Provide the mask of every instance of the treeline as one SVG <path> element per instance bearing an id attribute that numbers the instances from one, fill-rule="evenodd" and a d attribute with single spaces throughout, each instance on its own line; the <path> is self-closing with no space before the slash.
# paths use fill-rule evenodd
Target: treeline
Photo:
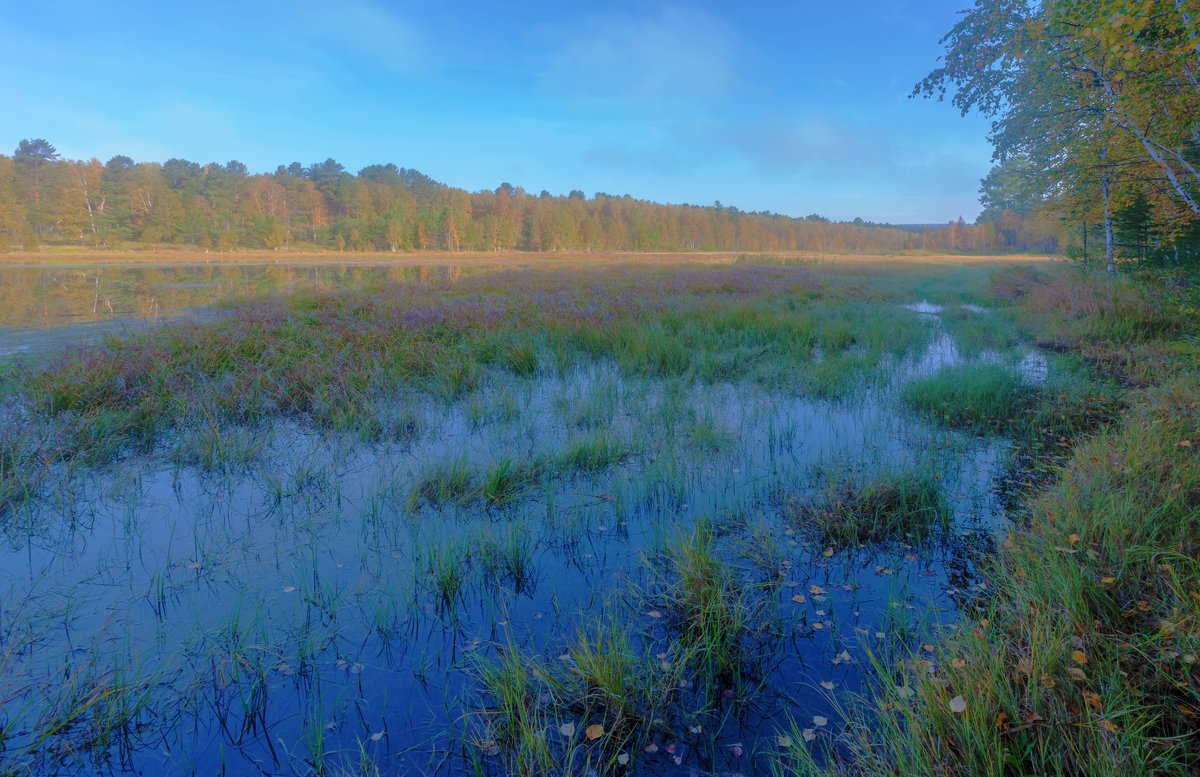
<path id="1" fill-rule="evenodd" d="M 63 159 L 47 140 L 22 140 L 12 157 L 0 156 L 0 250 L 31 249 L 43 244 L 111 247 L 172 244 L 218 250 L 311 247 L 338 250 L 604 251 L 707 250 L 857 252 L 916 250 L 986 250 L 1015 246 L 960 222 L 913 231 L 864 221 L 834 222 L 817 215 L 795 218 L 769 213 L 750 213 L 723 206 L 666 205 L 599 193 L 590 198 L 578 190 L 566 196 L 534 195 L 505 182 L 493 190 L 470 192 L 441 183 L 417 171 L 390 164 L 370 165 L 353 175 L 332 159 L 306 166 L 296 162 L 267 174 L 252 174 L 239 162 L 200 164 L 181 159 L 138 163 L 124 155 L 104 162 Z"/>
<path id="2" fill-rule="evenodd" d="M 1065 249 L 1074 256 L 1107 259 L 1112 268 L 1120 259 L 1175 264 L 1200 264 L 1200 6 L 1193 0 L 978 0 L 942 41 L 947 46 L 943 64 L 917 85 L 913 95 L 947 97 L 965 113 L 975 109 L 993 118 L 991 138 L 999 164 L 983 182 L 981 222 L 1004 224 L 1028 223 L 1038 218 L 1060 220 L 1065 226 Z"/>

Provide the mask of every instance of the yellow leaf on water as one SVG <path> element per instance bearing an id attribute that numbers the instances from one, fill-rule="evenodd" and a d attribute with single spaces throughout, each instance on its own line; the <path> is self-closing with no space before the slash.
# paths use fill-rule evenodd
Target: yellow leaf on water
<path id="1" fill-rule="evenodd" d="M 806 596 L 798 594 L 791 597 L 792 601 L 802 604 L 806 602 Z"/>
<path id="2" fill-rule="evenodd" d="M 965 712 L 967 705 L 963 696 L 959 695 L 950 700 L 949 704 L 949 708 L 952 713 L 959 714 Z"/>
<path id="3" fill-rule="evenodd" d="M 827 591 L 819 586 L 815 585 L 811 585 L 809 591 L 809 595 L 822 595 L 827 594 Z"/>
<path id="4" fill-rule="evenodd" d="M 600 738 L 605 732 L 603 725 L 599 724 L 593 724 L 588 726 L 585 733 L 589 740 L 595 740 Z"/>

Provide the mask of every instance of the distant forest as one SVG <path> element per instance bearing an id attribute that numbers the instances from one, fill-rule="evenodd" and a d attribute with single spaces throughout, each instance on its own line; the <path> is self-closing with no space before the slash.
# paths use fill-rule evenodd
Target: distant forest
<path id="1" fill-rule="evenodd" d="M 353 174 L 333 159 L 308 165 L 293 163 L 266 174 L 251 174 L 241 162 L 199 164 L 181 159 L 139 163 L 124 155 L 107 160 L 64 160 L 47 140 L 22 140 L 12 157 L 0 155 L 0 250 L 30 250 L 44 244 L 121 248 L 136 244 L 150 247 L 169 244 L 219 250 L 301 248 L 360 251 L 440 250 L 453 251 L 656 251 L 701 250 L 848 252 L 903 251 L 1059 251 L 1065 235 L 1061 219 L 1000 209 L 996 217 L 971 226 L 961 219 L 938 227 L 904 228 L 862 221 L 834 222 L 818 215 L 799 218 L 722 206 L 667 205 L 606 194 L 534 195 L 505 182 L 493 190 L 470 192 L 441 183 L 417 171 L 390 164 L 371 165 Z"/>

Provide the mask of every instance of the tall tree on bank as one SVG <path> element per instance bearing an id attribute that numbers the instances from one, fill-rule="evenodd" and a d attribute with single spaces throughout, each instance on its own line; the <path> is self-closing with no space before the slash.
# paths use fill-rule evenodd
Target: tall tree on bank
<path id="1" fill-rule="evenodd" d="M 1073 212 L 1104 211 L 1110 261 L 1112 256 L 1111 213 L 1131 203 L 1140 192 L 1167 226 L 1167 237 L 1187 231 L 1200 216 L 1200 176 L 1195 165 L 1200 142 L 1200 52 L 1195 17 L 1184 0 L 979 0 L 941 41 L 946 48 L 943 64 L 917 85 L 913 94 L 942 99 L 953 88 L 952 101 L 964 114 L 974 109 L 993 119 L 991 138 L 998 160 L 1024 154 L 1039 173 L 1038 196 Z"/>
<path id="2" fill-rule="evenodd" d="M 29 213 L 35 235 L 40 239 L 45 233 L 43 220 L 42 185 L 48 164 L 60 159 L 57 150 L 45 140 L 40 138 L 32 140 L 24 139 L 20 141 L 13 158 L 14 163 L 19 169 L 31 172 L 31 176 L 26 177 L 32 184 L 29 194 L 33 200 Z"/>

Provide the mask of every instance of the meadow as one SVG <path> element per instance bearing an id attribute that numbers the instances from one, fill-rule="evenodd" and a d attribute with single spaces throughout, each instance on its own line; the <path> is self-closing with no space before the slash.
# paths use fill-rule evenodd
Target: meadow
<path id="1" fill-rule="evenodd" d="M 0 270 L 15 306 L 0 367 L 0 774 L 907 774 L 1114 773 L 1142 758 L 1180 775 L 1196 765 L 1195 524 L 1200 497 L 1200 399 L 1194 290 L 1178 277 L 1108 279 L 1049 261 L 731 255 L 475 261 L 48 267 Z"/>

